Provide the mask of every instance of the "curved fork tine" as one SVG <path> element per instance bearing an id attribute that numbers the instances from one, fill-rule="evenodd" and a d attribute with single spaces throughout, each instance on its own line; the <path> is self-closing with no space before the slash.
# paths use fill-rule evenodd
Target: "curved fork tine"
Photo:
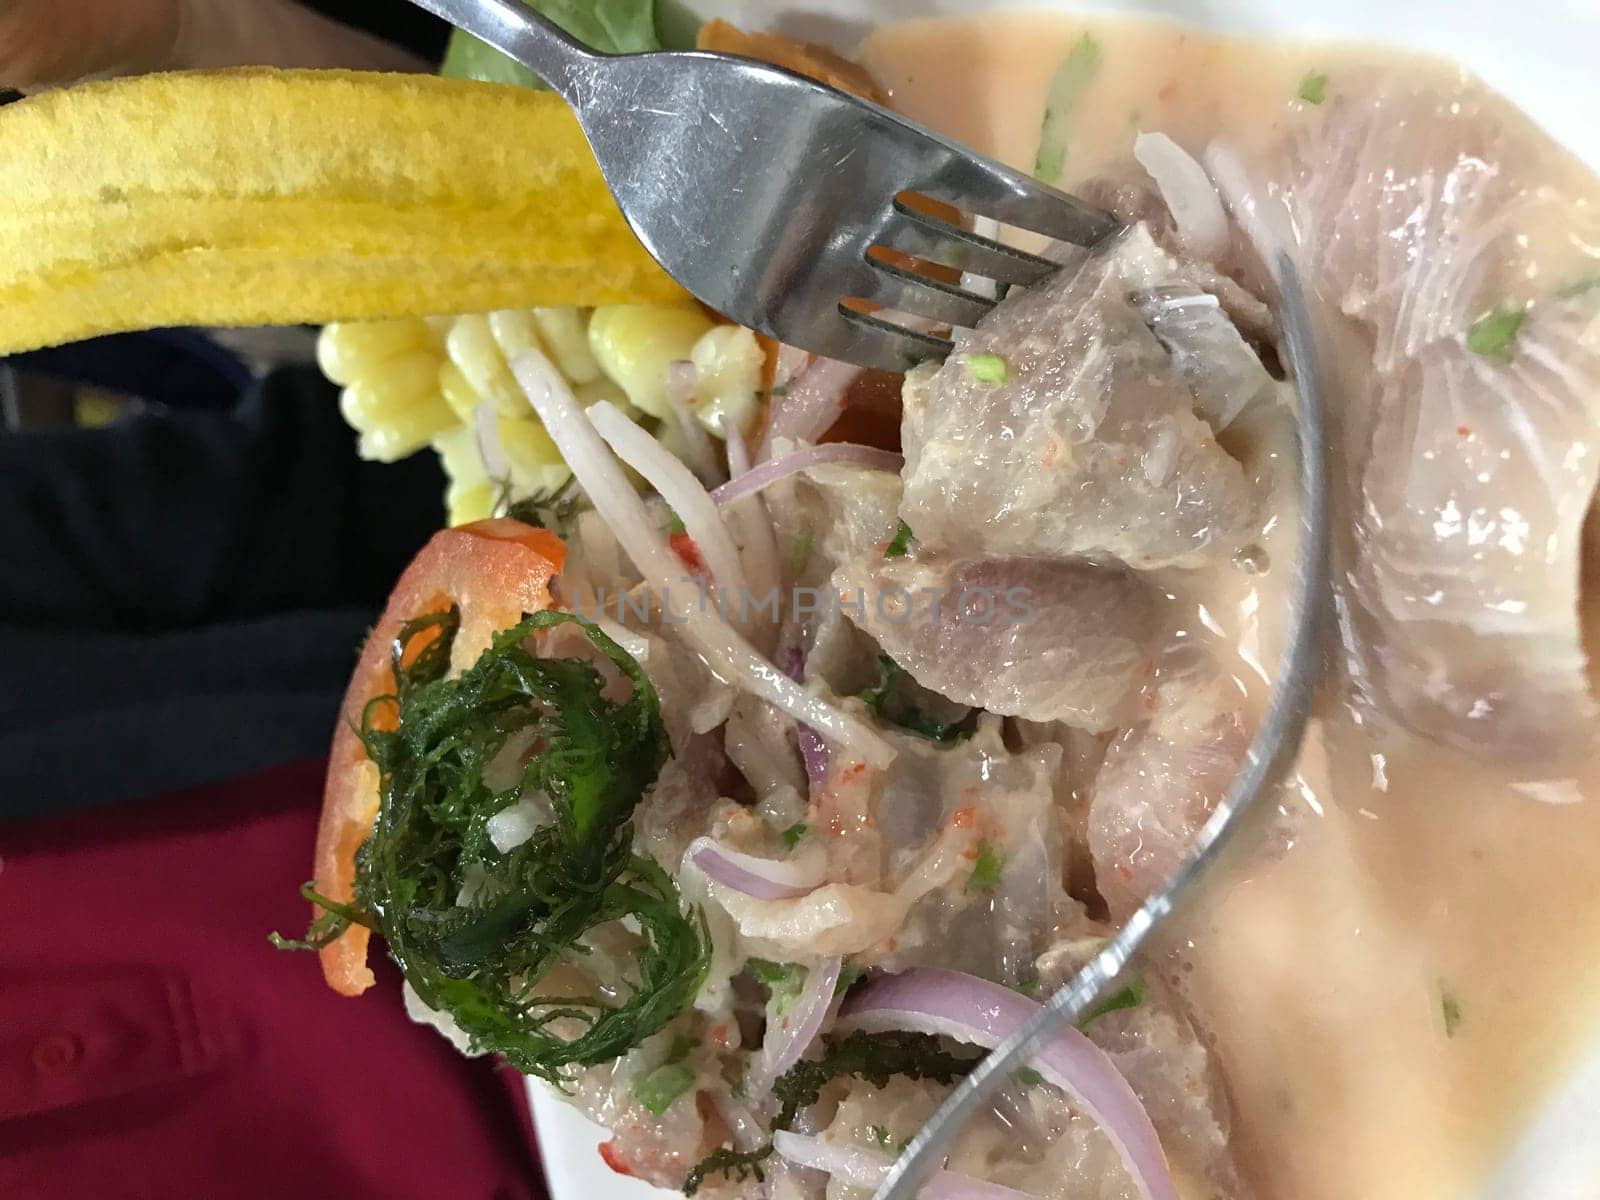
<path id="1" fill-rule="evenodd" d="M 966 212 L 982 215 L 1053 239 L 1091 248 L 1119 232 L 1124 225 L 1113 215 L 991 160 L 970 153 L 951 156 L 936 174 L 937 184 L 912 189 L 946 202 Z"/>
<path id="2" fill-rule="evenodd" d="M 951 352 L 953 345 L 949 340 L 914 330 L 871 315 L 845 308 L 841 304 L 837 313 L 842 320 L 838 345 L 826 352 L 830 356 L 861 365 L 899 373 L 924 361 L 943 358 Z"/>
<path id="3" fill-rule="evenodd" d="M 868 258 L 870 270 L 859 292 L 852 297 L 956 326 L 971 327 L 992 310 L 996 302 L 992 299 L 876 259 Z"/>
<path id="4" fill-rule="evenodd" d="M 908 207 L 898 198 L 893 202 L 894 214 L 886 223 L 877 240 L 881 244 L 933 262 L 948 262 L 968 272 L 1009 284 L 1027 285 L 1037 282 L 1060 268 L 1059 264 L 1043 257 L 1009 247 Z"/>

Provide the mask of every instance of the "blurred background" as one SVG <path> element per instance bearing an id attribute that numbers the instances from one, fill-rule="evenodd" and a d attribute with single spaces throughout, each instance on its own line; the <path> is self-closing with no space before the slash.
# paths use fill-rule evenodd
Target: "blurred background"
<path id="1" fill-rule="evenodd" d="M 299 937 L 310 913 L 297 888 L 309 874 L 328 741 L 353 659 L 400 569 L 443 521 L 443 477 L 432 453 L 389 465 L 361 461 L 332 386 L 313 365 L 315 329 L 212 330 L 188 328 L 108 337 L 0 360 L 0 1194 L 26 1200 L 113 1196 L 462 1196 L 512 1200 L 545 1195 L 521 1079 L 489 1059 L 468 1060 L 403 1015 L 398 972 L 374 954 L 379 986 L 357 1001 L 329 992 L 313 955 L 285 955 L 268 945 L 269 931 Z M 449 30 L 407 3 L 268 0 L 9 0 L 0 6 L 0 104 L 84 79 L 174 68 L 267 65 L 434 71 Z"/>

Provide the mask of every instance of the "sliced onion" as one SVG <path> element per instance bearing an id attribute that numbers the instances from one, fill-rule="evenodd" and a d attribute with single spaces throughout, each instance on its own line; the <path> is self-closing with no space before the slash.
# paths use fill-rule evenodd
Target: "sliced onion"
<path id="1" fill-rule="evenodd" d="M 684 862 L 691 862 L 710 878 L 745 895 L 768 901 L 794 898 L 810 894 L 826 881 L 826 860 L 820 855 L 788 860 L 768 859 L 731 850 L 709 837 L 699 837 L 685 851 Z"/>
<path id="2" fill-rule="evenodd" d="M 797 726 L 797 741 L 810 790 L 814 793 L 825 784 L 829 771 L 831 758 L 827 745 L 817 731 L 808 725 L 802 723 Z M 805 675 L 805 657 L 801 646 L 791 646 L 780 658 L 780 666 L 790 677 L 798 682 L 803 682 Z"/>
<path id="3" fill-rule="evenodd" d="M 791 1163 L 825 1172 L 852 1187 L 875 1192 L 891 1168 L 894 1160 L 869 1148 L 832 1142 L 784 1130 L 773 1133 L 773 1144 L 778 1153 Z M 923 1200 L 1037 1200 L 1031 1194 L 950 1171 L 938 1171 L 931 1176 L 918 1194 Z"/>
<path id="4" fill-rule="evenodd" d="M 722 595 L 732 600 L 745 596 L 747 588 L 739 553 L 717 507 L 691 471 L 656 439 L 604 399 L 589 407 L 588 420 L 621 459 L 643 476 L 683 522 L 687 534 L 692 538 Z"/>
<path id="5" fill-rule="evenodd" d="M 743 1153 L 749 1153 L 760 1149 L 768 1140 L 761 1124 L 748 1106 L 720 1091 L 709 1092 L 712 1103 L 723 1122 L 728 1128 L 734 1149 Z M 768 1163 L 767 1181 L 756 1181 L 756 1194 L 764 1198 L 777 1192 L 778 1176 L 787 1171 L 787 1166 L 780 1158 Z"/>
<path id="6" fill-rule="evenodd" d="M 649 585 L 666 602 L 672 586 L 684 584 L 684 574 L 618 462 L 574 398 L 569 385 L 543 354 L 529 350 L 512 361 L 513 373 L 591 502 Z M 722 679 L 742 687 L 798 720 L 811 724 L 837 745 L 875 767 L 885 766 L 895 758 L 895 748 L 859 719 L 806 691 L 766 660 L 707 605 L 689 604 L 678 628 Z"/>
<path id="7" fill-rule="evenodd" d="M 497 423 L 498 415 L 494 402 L 489 400 L 479 401 L 473 412 L 475 437 L 480 458 L 487 476 L 490 480 L 503 481 L 509 479 L 510 465 L 500 437 Z"/>
<path id="8" fill-rule="evenodd" d="M 723 478 L 711 436 L 693 413 L 698 373 L 694 364 L 686 359 L 669 363 L 666 372 L 665 396 L 669 410 L 684 442 L 686 457 L 695 474 L 706 487 L 713 487 Z"/>
<path id="9" fill-rule="evenodd" d="M 875 1032 L 905 1030 L 941 1035 L 990 1048 L 1003 1041 L 1043 1006 L 1003 986 L 953 970 L 915 969 L 898 975 L 877 977 L 849 994 L 835 1029 Z M 1031 1062 L 1043 1078 L 1062 1090 L 1099 1125 L 1112 1142 L 1144 1200 L 1180 1200 L 1159 1139 L 1139 1099 L 1107 1055 L 1077 1029 L 1067 1026 L 1058 1031 Z"/>
<path id="10" fill-rule="evenodd" d="M 1297 243 L 1286 213 L 1280 208 L 1269 208 L 1261 203 L 1262 194 L 1243 163 L 1230 147 L 1220 142 L 1212 142 L 1204 153 L 1205 167 L 1217 191 L 1225 201 L 1228 210 L 1259 256 L 1262 264 L 1274 281 L 1278 280 L 1280 258 Z"/>
<path id="11" fill-rule="evenodd" d="M 903 457 L 897 453 L 859 444 L 840 442 L 802 448 L 769 460 L 735 477 L 712 492 L 712 499 L 720 505 L 757 493 L 781 479 L 817 465 L 838 462 L 854 463 L 876 469 L 898 472 L 903 465 Z"/>
<path id="12" fill-rule="evenodd" d="M 1134 156 L 1150 175 L 1175 221 L 1180 244 L 1201 258 L 1216 259 L 1227 247 L 1227 220 L 1216 188 L 1200 163 L 1168 135 L 1158 132 L 1140 133 L 1134 141 Z"/>
<path id="13" fill-rule="evenodd" d="M 781 586 L 782 581 L 776 535 L 765 501 L 758 496 L 752 496 L 744 503 L 730 507 L 728 511 L 739 539 L 748 583 L 757 602 L 763 602 L 768 594 Z M 730 472 L 735 475 L 746 473 L 751 469 L 749 447 L 737 423 L 724 414 L 721 420 L 727 451 Z M 760 631 L 751 630 L 759 644 L 770 644 L 778 633 L 774 626 L 769 637 L 760 636 Z"/>
<path id="14" fill-rule="evenodd" d="M 864 371 L 860 366 L 835 360 L 818 357 L 789 383 L 783 395 L 773 395 L 768 422 L 758 450 L 757 461 L 772 457 L 774 440 L 781 438 L 814 442 L 836 421 L 843 410 L 848 389 Z"/>
<path id="15" fill-rule="evenodd" d="M 769 1021 L 761 1052 L 748 1081 L 749 1093 L 758 1099 L 768 1094 L 774 1082 L 799 1060 L 815 1040 L 825 1022 L 834 998 L 843 963 L 842 957 L 828 957 L 809 972 L 804 986 L 788 1015 L 780 1020 Z"/>
<path id="16" fill-rule="evenodd" d="M 774 365 L 773 389 L 787 388 L 794 378 L 808 367 L 815 356 L 809 352 L 780 342 L 777 347 Z"/>

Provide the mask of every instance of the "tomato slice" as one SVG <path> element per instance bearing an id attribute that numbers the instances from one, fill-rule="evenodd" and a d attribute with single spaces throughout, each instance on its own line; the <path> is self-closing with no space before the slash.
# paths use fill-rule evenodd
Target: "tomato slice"
<path id="1" fill-rule="evenodd" d="M 488 646 L 494 634 L 551 605 L 549 581 L 561 569 L 567 550 L 556 535 L 509 518 L 496 518 L 445 530 L 435 535 L 402 573 L 365 645 L 345 695 L 333 740 L 314 857 L 315 888 L 320 895 L 345 904 L 354 900 L 355 854 L 372 830 L 379 807 L 379 778 L 357 733 L 364 710 L 373 698 L 394 692 L 396 685 L 391 658 L 393 643 L 403 624 L 418 616 L 456 606 L 462 619 L 451 659 L 454 670 L 468 665 Z M 375 982 L 367 961 L 369 930 L 353 925 L 319 952 L 325 977 L 333 991 L 358 996 Z"/>

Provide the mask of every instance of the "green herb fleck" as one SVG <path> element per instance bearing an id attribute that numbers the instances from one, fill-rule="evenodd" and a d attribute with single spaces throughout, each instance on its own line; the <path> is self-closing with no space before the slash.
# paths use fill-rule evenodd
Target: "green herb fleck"
<path id="1" fill-rule="evenodd" d="M 686 527 L 681 517 L 674 511 L 669 510 L 670 514 L 670 519 L 667 526 L 668 535 L 686 534 Z"/>
<path id="2" fill-rule="evenodd" d="M 1326 89 L 1328 78 L 1325 73 L 1313 71 L 1306 74 L 1300 82 L 1297 92 L 1299 99 L 1313 105 L 1321 105 L 1326 100 Z"/>
<path id="3" fill-rule="evenodd" d="M 793 964 L 781 964 L 762 959 L 752 958 L 748 964 L 751 972 L 759 982 L 768 988 L 774 1014 L 780 1018 L 788 1012 L 803 990 L 803 974 L 800 968 Z"/>
<path id="4" fill-rule="evenodd" d="M 1525 310 L 1515 307 L 1498 307 L 1482 317 L 1470 327 L 1466 339 L 1467 348 L 1477 354 L 1509 362 L 1513 354 L 1513 344 L 1526 316 Z"/>
<path id="5" fill-rule="evenodd" d="M 884 558 L 898 558 L 908 555 L 910 544 L 915 539 L 911 529 L 905 521 L 901 520 L 892 539 L 886 546 L 884 553 Z"/>
<path id="6" fill-rule="evenodd" d="M 789 385 L 780 385 L 772 387 L 770 395 L 775 398 L 781 398 L 787 395 L 789 390 Z"/>
<path id="7" fill-rule="evenodd" d="M 1454 1036 L 1462 1021 L 1462 1011 L 1458 1000 L 1455 995 L 1448 991 L 1441 991 L 1441 1009 L 1446 1035 L 1450 1037 Z"/>
<path id="8" fill-rule="evenodd" d="M 878 1145 L 886 1149 L 892 1146 L 893 1140 L 889 1130 L 884 1125 L 870 1125 L 869 1132 L 871 1137 Z"/>
<path id="9" fill-rule="evenodd" d="M 598 628 L 570 614 L 544 611 L 497 635 L 488 649 L 456 679 L 445 678 L 460 616 L 452 610 L 406 623 L 393 646 L 396 694 L 373 698 L 362 713 L 359 732 L 380 777 L 380 806 L 374 830 L 357 854 L 354 905 L 327 910 L 380 931 L 407 980 L 425 1005 L 452 1014 L 477 1052 L 498 1051 L 522 1072 L 560 1083 L 572 1067 L 611 1061 L 639 1044 L 689 1008 L 710 964 L 709 936 L 702 913 L 685 912 L 671 878 L 652 859 L 632 853 L 632 813 L 670 751 L 654 688 L 636 662 Z M 596 996 L 548 997 L 538 987 L 558 964 L 580 961 L 588 931 L 627 919 L 638 932 L 632 992 L 618 1003 Z M 538 657 L 525 645 L 539 630 L 576 622 L 592 645 L 631 683 L 631 697 L 620 705 L 605 698 L 606 680 L 589 661 Z M 556 818 L 515 850 L 501 855 L 487 837 L 488 818 L 536 790 L 550 798 Z M 484 782 L 485 769 L 515 737 L 533 746 L 514 785 L 496 793 Z M 488 877 L 477 902 L 456 904 L 469 868 Z M 557 1021 L 579 1025 L 576 1035 L 550 1028 Z M 308 944 L 327 936 L 314 924 Z"/>
<path id="10" fill-rule="evenodd" d="M 1041 987 L 1041 981 L 1037 975 L 1033 975 L 1017 983 L 1012 989 L 1029 998 L 1037 996 Z"/>
<path id="11" fill-rule="evenodd" d="M 1015 1072 L 1014 1078 L 1018 1085 L 1025 1088 L 1040 1086 L 1043 1082 L 1043 1076 L 1036 1070 L 1030 1067 L 1022 1067 Z"/>
<path id="12" fill-rule="evenodd" d="M 570 533 L 576 516 L 584 504 L 584 495 L 570 483 L 554 491 L 540 490 L 519 499 L 512 499 L 510 480 L 502 480 L 496 508 L 503 515 L 535 527 L 548 529 L 564 536 Z"/>
<path id="13" fill-rule="evenodd" d="M 929 713 L 905 702 L 899 696 L 899 684 L 905 676 L 904 670 L 887 655 L 879 655 L 880 678 L 877 684 L 856 694 L 880 719 L 924 738 L 943 743 L 958 741 L 970 737 L 973 731 L 970 722 L 971 714 L 953 722 L 940 722 Z"/>
<path id="14" fill-rule="evenodd" d="M 1008 378 L 1008 364 L 1002 356 L 995 354 L 976 354 L 967 356 L 966 365 L 969 374 L 978 382 L 988 384 L 1004 384 Z"/>
<path id="15" fill-rule="evenodd" d="M 1004 862 L 1003 858 L 986 839 L 980 842 L 977 860 L 966 884 L 966 890 L 970 893 L 984 893 L 992 891 L 1000 885 Z"/>
<path id="16" fill-rule="evenodd" d="M 1077 104 L 1098 73 L 1101 63 L 1101 52 L 1096 40 L 1086 32 L 1074 45 L 1053 78 L 1047 96 L 1034 174 L 1046 182 L 1053 182 L 1060 177 L 1066 159 L 1069 133 Z"/>
<path id="17" fill-rule="evenodd" d="M 809 830 L 806 822 L 797 822 L 784 830 L 781 836 L 786 851 L 793 851 Z"/>
<path id="18" fill-rule="evenodd" d="M 847 958 L 843 962 L 840 974 L 834 990 L 835 996 L 842 995 L 850 990 L 866 973 L 865 968 L 853 959 Z"/>
<path id="19" fill-rule="evenodd" d="M 1098 1019 L 1112 1012 L 1139 1007 L 1145 999 L 1147 985 L 1141 975 L 1133 979 L 1125 986 L 1115 993 L 1102 999 L 1085 1011 L 1076 1024 L 1081 1031 Z"/>
<path id="20" fill-rule="evenodd" d="M 609 54 L 642 52 L 667 48 L 693 48 L 692 35 L 685 41 L 681 30 L 669 27 L 666 12 L 658 12 L 656 0 L 522 0 L 524 6 L 544 15 L 576 39 L 595 50 Z M 456 29 L 449 42 L 440 73 L 450 77 L 465 78 L 543 88 L 543 83 L 534 73 L 473 36 Z M 676 47 L 665 45 L 664 33 L 675 33 Z"/>
<path id="21" fill-rule="evenodd" d="M 370 917 L 358 908 L 333 901 L 317 893 L 313 882 L 307 881 L 300 889 L 302 897 L 321 908 L 323 912 L 312 921 L 303 939 L 289 939 L 276 932 L 268 934 L 268 941 L 279 950 L 318 951 L 339 938 L 352 924 L 361 924 L 370 928 L 374 927 Z"/>
<path id="22" fill-rule="evenodd" d="M 664 1115 L 674 1102 L 692 1087 L 696 1077 L 693 1071 L 680 1063 L 669 1063 L 655 1069 L 638 1080 L 633 1086 L 633 1096 L 656 1117 Z"/>
<path id="23" fill-rule="evenodd" d="M 689 1173 L 681 1190 L 687 1196 L 693 1197 L 708 1178 L 719 1175 L 736 1182 L 741 1182 L 752 1176 L 759 1182 L 765 1182 L 765 1175 L 761 1163 L 774 1153 L 774 1145 L 769 1143 L 755 1150 L 744 1153 L 728 1146 L 717 1150 L 700 1162 Z"/>
<path id="24" fill-rule="evenodd" d="M 982 1056 L 951 1053 L 932 1035 L 909 1033 L 866 1034 L 857 1032 L 842 1039 L 826 1041 L 822 1057 L 798 1063 L 776 1081 L 772 1090 L 781 1105 L 771 1127 L 775 1130 L 790 1130 L 799 1113 L 816 1102 L 830 1080 L 848 1075 L 882 1088 L 894 1075 L 949 1084 L 969 1073 Z M 763 1179 L 759 1164 L 774 1152 L 770 1144 L 746 1153 L 724 1148 L 705 1159 L 690 1172 L 683 1189 L 686 1195 L 693 1196 L 708 1178 L 717 1174 L 741 1180 L 751 1174 Z"/>
<path id="25" fill-rule="evenodd" d="M 814 540 L 814 531 L 809 527 L 805 527 L 797 534 L 792 545 L 788 564 L 791 574 L 798 575 L 805 567 L 809 561 Z"/>
<path id="26" fill-rule="evenodd" d="M 683 1062 L 692 1050 L 698 1047 L 700 1043 L 698 1039 L 684 1035 L 678 1035 L 672 1042 L 664 1062 L 668 1065 Z"/>

